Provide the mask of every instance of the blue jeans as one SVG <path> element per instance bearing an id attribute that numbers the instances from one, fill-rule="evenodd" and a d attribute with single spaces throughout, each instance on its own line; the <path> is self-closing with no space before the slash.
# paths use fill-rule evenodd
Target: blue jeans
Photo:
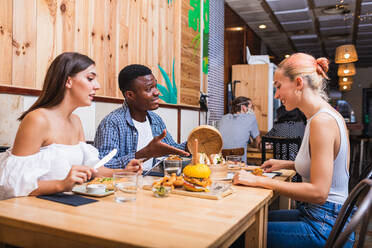
<path id="1" fill-rule="evenodd" d="M 322 205 L 306 203 L 300 203 L 298 209 L 292 210 L 282 210 L 270 211 L 268 215 L 268 224 L 267 247 L 287 247 L 296 247 L 305 248 L 324 247 L 325 243 L 331 231 L 342 205 L 329 202 Z M 349 238 L 349 240 L 344 247 L 353 247 L 354 237 L 354 232 Z"/>

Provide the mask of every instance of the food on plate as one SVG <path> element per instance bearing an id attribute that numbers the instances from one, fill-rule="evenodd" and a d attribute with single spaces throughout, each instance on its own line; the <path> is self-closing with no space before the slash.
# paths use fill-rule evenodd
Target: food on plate
<path id="1" fill-rule="evenodd" d="M 178 155 L 171 155 L 167 158 L 165 159 L 168 160 L 177 160 L 182 161 L 182 158 Z"/>
<path id="2" fill-rule="evenodd" d="M 106 190 L 114 190 L 113 178 L 111 177 L 97 177 L 95 178 L 89 182 L 88 181 L 87 185 L 94 184 L 102 184 L 106 186 Z"/>
<path id="3" fill-rule="evenodd" d="M 176 176 L 176 173 L 172 173 L 172 174 L 170 177 L 168 176 L 163 177 L 161 180 L 153 182 L 152 186 L 154 187 L 163 186 L 167 186 L 172 188 L 173 190 L 175 186 L 176 187 L 181 187 L 183 184 L 183 177 L 181 176 Z"/>
<path id="4" fill-rule="evenodd" d="M 211 163 L 209 158 L 208 157 L 206 153 L 198 153 L 199 160 L 198 160 L 200 164 L 209 164 Z"/>
<path id="5" fill-rule="evenodd" d="M 205 164 L 199 164 L 201 163 L 194 165 L 189 165 L 184 168 L 183 172 L 184 178 L 183 176 L 184 181 L 183 185 L 185 189 L 189 191 L 200 192 L 209 192 L 208 186 L 210 186 L 212 182 L 211 181 L 209 177 L 211 173 L 211 171 L 209 167 Z"/>
<path id="6" fill-rule="evenodd" d="M 221 153 L 219 154 L 211 154 L 210 156 L 211 164 L 218 165 L 222 165 L 226 162 L 225 161 Z"/>
<path id="7" fill-rule="evenodd" d="M 255 168 L 254 170 L 253 168 L 252 174 L 256 175 L 257 176 L 263 176 L 263 172 L 264 173 L 263 169 L 259 168 Z"/>

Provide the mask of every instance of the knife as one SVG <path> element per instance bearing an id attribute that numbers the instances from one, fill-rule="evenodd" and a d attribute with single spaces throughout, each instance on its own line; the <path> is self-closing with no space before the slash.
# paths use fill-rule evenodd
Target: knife
<path id="1" fill-rule="evenodd" d="M 152 168 L 144 173 L 143 176 L 147 176 L 150 172 L 151 171 L 156 167 L 168 157 L 164 157 L 160 159 L 159 159 Z"/>
<path id="2" fill-rule="evenodd" d="M 116 155 L 117 151 L 117 149 L 114 149 L 104 157 L 98 162 L 95 164 L 94 169 L 97 169 L 105 164 L 109 161 Z"/>

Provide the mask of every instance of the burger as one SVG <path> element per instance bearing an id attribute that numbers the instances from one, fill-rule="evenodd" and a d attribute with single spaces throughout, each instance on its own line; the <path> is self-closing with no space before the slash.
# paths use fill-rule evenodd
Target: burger
<path id="1" fill-rule="evenodd" d="M 183 185 L 186 190 L 196 192 L 207 192 L 209 191 L 208 186 L 212 185 L 211 184 L 211 181 L 209 177 L 211 173 L 210 169 L 207 165 L 198 163 L 200 164 L 193 165 L 189 165 L 184 168 L 183 173 L 184 181 Z"/>

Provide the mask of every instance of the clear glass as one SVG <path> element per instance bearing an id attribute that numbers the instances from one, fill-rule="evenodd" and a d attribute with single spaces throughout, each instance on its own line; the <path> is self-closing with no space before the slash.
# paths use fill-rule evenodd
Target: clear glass
<path id="1" fill-rule="evenodd" d="M 209 166 L 211 171 L 211 173 L 210 177 L 212 180 L 217 179 L 226 179 L 227 177 L 228 171 L 228 167 L 226 163 L 222 163 L 224 164 L 219 164 L 215 165 L 215 164 Z"/>
<path id="2" fill-rule="evenodd" d="M 228 168 L 240 168 L 241 164 L 241 156 L 235 155 L 228 155 L 230 156 L 226 156 L 226 162 L 228 166 Z"/>
<path id="3" fill-rule="evenodd" d="M 178 176 L 181 174 L 182 170 L 182 160 L 165 160 L 163 161 L 164 171 L 164 176 L 170 176 L 173 174 L 171 173 L 176 173 L 177 177 Z"/>
<path id="4" fill-rule="evenodd" d="M 115 201 L 120 203 L 123 202 L 134 201 L 136 200 L 136 196 L 138 189 L 138 173 L 132 172 L 117 172 L 113 174 L 114 187 Z"/>

